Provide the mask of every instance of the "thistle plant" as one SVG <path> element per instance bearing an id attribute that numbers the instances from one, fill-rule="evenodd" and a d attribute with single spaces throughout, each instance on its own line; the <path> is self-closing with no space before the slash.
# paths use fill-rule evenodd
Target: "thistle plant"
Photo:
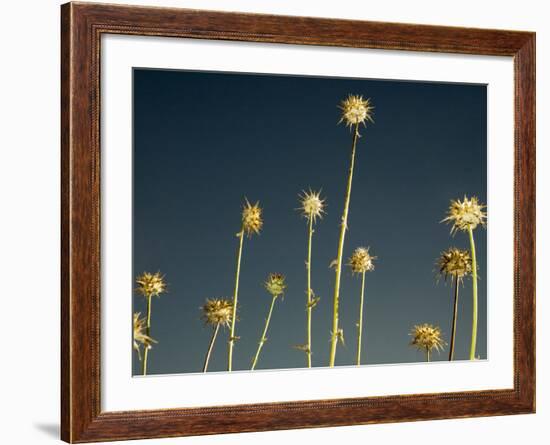
<path id="1" fill-rule="evenodd" d="M 206 303 L 201 307 L 202 313 L 202 317 L 206 324 L 211 326 L 213 329 L 212 335 L 203 366 L 203 372 L 207 372 L 209 361 L 220 326 L 228 327 L 231 323 L 233 312 L 231 300 L 225 299 L 206 299 Z"/>
<path id="2" fill-rule="evenodd" d="M 146 319 L 141 317 L 141 313 L 137 312 L 133 314 L 133 349 L 137 352 L 139 361 L 141 361 L 141 346 L 143 346 L 144 350 L 152 349 L 152 343 L 158 343 L 154 340 L 145 333 L 146 325 Z"/>
<path id="3" fill-rule="evenodd" d="M 307 364 L 310 369 L 312 365 L 312 330 L 312 310 L 319 301 L 314 292 L 311 285 L 312 255 L 312 239 L 314 231 L 314 225 L 316 222 L 317 218 L 321 219 L 324 212 L 325 200 L 321 199 L 320 195 L 321 191 L 313 192 L 310 188 L 309 192 L 303 191 L 299 198 L 300 200 L 300 208 L 302 215 L 306 218 L 308 225 L 308 242 L 306 266 L 307 276 L 307 299 L 306 303 L 307 323 L 307 343 L 301 348 L 305 351 L 307 358 Z"/>
<path id="4" fill-rule="evenodd" d="M 339 122 L 345 122 L 347 126 L 351 129 L 353 134 L 349 169 L 346 193 L 341 223 L 337 257 L 333 263 L 335 266 L 335 282 L 333 298 L 333 314 L 329 366 L 333 367 L 335 363 L 336 351 L 338 340 L 342 338 L 342 330 L 339 326 L 339 296 L 343 254 L 345 237 L 347 226 L 349 207 L 350 202 L 357 141 L 359 137 L 359 128 L 360 124 L 366 125 L 366 121 L 374 122 L 372 118 L 373 107 L 369 99 L 365 99 L 361 96 L 349 95 L 346 99 L 341 102 L 340 108 L 342 111 L 342 116 Z"/>
<path id="5" fill-rule="evenodd" d="M 449 351 L 449 361 L 454 360 L 454 353 L 456 334 L 456 329 L 458 306 L 459 290 L 459 286 L 464 277 L 472 273 L 472 261 L 468 251 L 459 249 L 452 247 L 442 253 L 438 259 L 437 264 L 439 270 L 439 274 L 447 280 L 448 276 L 454 284 L 454 304 L 451 335 Z"/>
<path id="6" fill-rule="evenodd" d="M 357 326 L 357 343 L 356 364 L 361 365 L 361 354 L 362 340 L 363 320 L 364 295 L 365 285 L 365 278 L 366 272 L 374 270 L 373 260 L 377 258 L 370 255 L 369 248 L 360 247 L 355 250 L 348 263 L 351 269 L 353 274 L 357 274 L 361 275 L 361 288 L 359 310 L 359 316 Z"/>
<path id="7" fill-rule="evenodd" d="M 235 333 L 236 313 L 237 309 L 240 271 L 241 261 L 243 249 L 244 237 L 245 233 L 249 238 L 254 234 L 259 234 L 263 225 L 262 214 L 262 210 L 259 206 L 259 202 L 253 205 L 245 198 L 245 203 L 243 207 L 241 221 L 241 231 L 235 235 L 239 238 L 239 244 L 237 256 L 237 264 L 234 291 L 232 305 L 230 335 L 228 345 L 228 371 L 232 372 L 232 362 L 234 343 L 238 338 Z"/>
<path id="8" fill-rule="evenodd" d="M 146 298 L 147 302 L 147 314 L 145 331 L 145 335 L 150 338 L 151 332 L 152 297 L 159 297 L 162 293 L 166 292 L 166 284 L 164 280 L 164 276 L 159 272 L 154 273 L 144 272 L 135 279 L 138 286 L 136 291 Z M 150 348 L 148 347 L 144 349 L 144 354 L 142 370 L 143 375 L 147 374 L 148 355 Z"/>
<path id="9" fill-rule="evenodd" d="M 414 346 L 419 350 L 424 351 L 426 355 L 426 361 L 430 362 L 431 353 L 434 349 L 438 352 L 443 349 L 446 344 L 442 337 L 440 327 L 425 323 L 420 325 L 415 325 L 412 329 L 409 335 L 413 337 L 409 345 Z"/>
<path id="10" fill-rule="evenodd" d="M 267 340 L 267 334 L 275 302 L 279 296 L 283 295 L 286 288 L 285 277 L 281 274 L 271 273 L 264 285 L 267 291 L 272 297 L 271 303 L 265 323 L 261 338 L 260 339 L 256 353 L 252 361 L 251 370 L 254 370 L 256 366 L 262 349 L 264 344 Z"/>
<path id="11" fill-rule="evenodd" d="M 472 309 L 472 326 L 471 341 L 469 359 L 474 361 L 476 357 L 477 325 L 478 315 L 477 267 L 476 252 L 473 231 L 479 226 L 485 227 L 487 215 L 482 209 L 487 206 L 480 204 L 477 197 L 467 198 L 465 195 L 463 200 L 452 200 L 446 217 L 441 222 L 451 222 L 453 225 L 450 233 L 454 235 L 458 231 L 467 232 L 469 236 L 472 265 L 472 296 L 473 300 Z"/>

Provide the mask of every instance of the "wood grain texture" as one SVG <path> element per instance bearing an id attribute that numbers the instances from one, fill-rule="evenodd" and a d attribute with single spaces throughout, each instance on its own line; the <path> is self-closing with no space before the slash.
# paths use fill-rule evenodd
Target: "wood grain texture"
<path id="1" fill-rule="evenodd" d="M 94 4 L 69 3 L 62 6 L 61 43 L 61 170 L 62 232 L 61 255 L 61 437 L 68 442 L 84 442 L 315 427 L 528 413 L 535 411 L 535 34 L 526 32 L 458 28 L 325 19 Z M 215 407 L 123 412 L 101 412 L 100 389 L 100 148 L 99 144 L 100 82 L 100 37 L 105 33 L 261 42 L 508 56 L 514 57 L 515 77 L 515 149 L 514 354 L 514 389 L 504 390 L 345 399 Z"/>

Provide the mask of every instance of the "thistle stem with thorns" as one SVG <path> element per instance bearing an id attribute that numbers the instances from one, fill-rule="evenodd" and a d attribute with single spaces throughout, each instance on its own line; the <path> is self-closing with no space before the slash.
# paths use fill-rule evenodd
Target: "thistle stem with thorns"
<path id="1" fill-rule="evenodd" d="M 333 314 L 329 366 L 333 367 L 335 363 L 337 343 L 339 338 L 342 336 L 342 331 L 339 327 L 339 296 L 342 265 L 342 261 L 350 201 L 357 140 L 359 136 L 359 124 L 365 125 L 366 121 L 374 122 L 372 118 L 373 107 L 369 99 L 365 99 L 361 96 L 353 95 L 349 95 L 341 104 L 339 108 L 342 110 L 342 116 L 340 122 L 345 121 L 347 126 L 353 129 L 352 147 L 345 201 L 341 224 L 337 259 L 335 260 L 336 272 L 333 300 Z"/>
<path id="2" fill-rule="evenodd" d="M 309 227 L 308 234 L 308 246 L 307 269 L 307 347 L 306 351 L 307 357 L 307 362 L 308 368 L 311 368 L 312 364 L 311 356 L 312 352 L 312 336 L 311 332 L 312 326 L 312 315 L 313 303 L 311 283 L 311 269 L 312 247 L 313 223 L 313 219 L 314 218 L 310 217 L 308 227 Z"/>
<path id="3" fill-rule="evenodd" d="M 285 278 L 282 274 L 276 273 L 271 273 L 264 285 L 267 291 L 271 294 L 272 298 L 267 318 L 266 317 L 264 328 L 258 346 L 256 353 L 252 361 L 251 370 L 254 370 L 256 366 L 262 349 L 264 344 L 267 340 L 267 333 L 272 315 L 275 302 L 279 296 L 283 294 L 286 287 Z"/>
<path id="4" fill-rule="evenodd" d="M 333 367 L 335 363 L 336 353 L 338 338 L 337 334 L 339 331 L 339 296 L 341 275 L 345 236 L 347 228 L 347 223 L 351 193 L 357 141 L 359 133 L 359 123 L 356 123 L 354 128 L 353 135 L 351 155 L 345 201 L 341 224 L 340 234 L 338 246 L 338 252 L 335 267 L 336 267 L 334 292 L 333 299 L 333 308 L 332 331 L 330 350 L 329 366 Z"/>
<path id="5" fill-rule="evenodd" d="M 311 274 L 312 270 L 312 241 L 314 230 L 314 224 L 317 218 L 322 218 L 324 212 L 324 200 L 320 196 L 321 191 L 314 192 L 310 189 L 308 193 L 304 191 L 300 198 L 301 207 L 299 209 L 308 222 L 308 242 L 306 266 L 307 276 L 307 288 L 306 311 L 307 315 L 306 332 L 307 339 L 305 347 L 302 348 L 306 353 L 308 369 L 312 367 L 312 363 L 311 357 L 312 353 L 312 311 L 318 300 L 313 291 L 312 286 Z"/>
<path id="6" fill-rule="evenodd" d="M 150 339 L 151 329 L 152 297 L 155 296 L 159 297 L 162 293 L 166 292 L 166 284 L 164 280 L 164 276 L 159 272 L 153 273 L 145 272 L 136 278 L 136 282 L 138 286 L 136 290 L 147 299 L 146 337 Z M 142 366 L 142 374 L 147 376 L 147 370 L 149 350 L 151 346 L 149 343 L 144 350 L 144 356 Z"/>
<path id="7" fill-rule="evenodd" d="M 238 235 L 239 239 L 240 238 L 238 251 L 237 256 L 237 264 L 234 290 L 232 306 L 232 317 L 231 322 L 230 335 L 228 345 L 228 371 L 231 372 L 232 370 L 232 363 L 233 351 L 235 339 L 235 327 L 236 319 L 235 315 L 237 310 L 238 296 L 239 284 L 240 270 L 243 247 L 244 237 L 244 227 Z"/>
<path id="8" fill-rule="evenodd" d="M 151 317 L 152 299 L 152 295 L 147 296 L 147 309 L 146 334 L 149 338 L 151 334 Z M 149 348 L 145 348 L 144 350 L 144 354 L 142 366 L 142 374 L 145 376 L 147 373 L 147 367 Z"/>
<path id="9" fill-rule="evenodd" d="M 232 363 L 234 344 L 237 338 L 235 333 L 236 315 L 237 309 L 240 271 L 245 231 L 249 238 L 254 234 L 259 234 L 263 224 L 262 215 L 262 211 L 257 201 L 253 206 L 245 197 L 245 203 L 242 212 L 242 222 L 241 231 L 236 235 L 239 239 L 239 245 L 237 257 L 237 266 L 235 278 L 235 284 L 232 305 L 230 336 L 228 344 L 228 371 L 232 372 Z"/>
<path id="10" fill-rule="evenodd" d="M 359 317 L 357 325 L 357 343 L 356 364 L 361 366 L 362 333 L 363 329 L 364 296 L 365 284 L 365 278 L 366 272 L 374 270 L 374 261 L 377 257 L 370 255 L 368 247 L 357 247 L 348 262 L 353 274 L 361 274 L 361 288 L 359 310 Z"/>

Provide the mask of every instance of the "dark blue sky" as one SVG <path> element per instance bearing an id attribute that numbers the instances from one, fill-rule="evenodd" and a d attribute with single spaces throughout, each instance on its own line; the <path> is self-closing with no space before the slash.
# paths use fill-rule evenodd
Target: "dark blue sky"
<path id="1" fill-rule="evenodd" d="M 134 273 L 161 270 L 169 284 L 169 293 L 153 300 L 152 337 L 159 341 L 149 355 L 148 374 L 200 371 L 212 330 L 201 322 L 199 308 L 207 297 L 232 297 L 241 207 L 245 196 L 263 207 L 265 224 L 261 234 L 245 240 L 241 270 L 240 307 L 233 369 L 249 369 L 271 300 L 262 285 L 270 271 L 286 274 L 288 287 L 284 300 L 278 301 L 257 369 L 303 367 L 306 355 L 292 347 L 305 342 L 306 257 L 307 239 L 306 221 L 296 210 L 301 189 L 322 189 L 327 201 L 327 216 L 317 224 L 313 242 L 312 287 L 321 300 L 313 313 L 313 365 L 328 365 L 334 273 L 328 264 L 335 259 L 349 163 L 351 133 L 343 124 L 337 125 L 341 115 L 337 105 L 350 93 L 372 98 L 375 123 L 360 131 L 345 250 L 346 260 L 357 246 L 371 246 L 371 253 L 377 256 L 376 270 L 367 274 L 362 361 L 371 364 L 423 361 L 423 355 L 409 346 L 411 326 L 426 322 L 440 325 L 448 343 L 452 310 L 452 287 L 436 279 L 434 263 L 442 250 L 452 245 L 468 249 L 467 235 L 450 236 L 450 226 L 441 223 L 451 199 L 474 194 L 486 203 L 486 86 L 456 84 L 134 69 Z M 338 348 L 337 365 L 352 364 L 355 356 L 356 326 L 361 281 L 346 268 L 342 277 L 340 321 L 347 344 Z M 486 230 L 475 231 L 478 252 L 480 308 L 478 354 L 486 358 Z M 461 291 L 455 359 L 466 359 L 469 351 L 471 314 L 471 280 L 467 280 Z M 227 329 L 219 335 L 208 370 L 219 371 L 227 367 Z M 145 313 L 145 300 L 134 294 L 134 310 Z M 445 360 L 447 353 L 433 356 L 433 360 Z M 141 368 L 134 354 L 134 373 Z"/>

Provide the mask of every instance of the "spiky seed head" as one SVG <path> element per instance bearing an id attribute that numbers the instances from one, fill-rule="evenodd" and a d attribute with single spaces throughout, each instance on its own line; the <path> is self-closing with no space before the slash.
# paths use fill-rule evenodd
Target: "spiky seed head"
<path id="1" fill-rule="evenodd" d="M 285 276 L 281 274 L 277 273 L 271 273 L 268 277 L 267 281 L 265 283 L 265 287 L 270 294 L 274 297 L 277 297 L 283 294 L 286 288 L 285 280 Z"/>
<path id="2" fill-rule="evenodd" d="M 164 276 L 160 272 L 152 273 L 144 272 L 136 278 L 136 282 L 138 286 L 137 291 L 146 297 L 159 296 L 166 291 L 166 283 L 164 280 Z"/>
<path id="3" fill-rule="evenodd" d="M 229 326 L 232 319 L 233 308 L 232 301 L 228 299 L 221 299 L 215 298 L 211 299 L 207 298 L 205 304 L 201 307 L 203 320 L 208 324 L 214 326 L 218 325 Z"/>
<path id="4" fill-rule="evenodd" d="M 249 237 L 253 234 L 259 234 L 260 231 L 263 225 L 262 216 L 262 210 L 259 206 L 259 202 L 257 202 L 253 205 L 251 205 L 247 198 L 245 203 L 243 207 L 242 216 L 242 221 L 243 229 Z"/>
<path id="5" fill-rule="evenodd" d="M 364 99 L 363 96 L 350 94 L 347 98 L 342 101 L 339 107 L 342 111 L 342 116 L 339 123 L 345 121 L 347 126 L 350 126 L 361 123 L 364 125 L 367 120 L 374 123 L 372 116 L 374 108 L 371 103 L 370 98 Z"/>
<path id="6" fill-rule="evenodd" d="M 133 348 L 137 351 L 139 360 L 141 360 L 141 352 L 140 348 L 143 344 L 144 349 L 149 349 L 152 347 L 152 343 L 158 343 L 145 333 L 146 326 L 146 322 L 145 318 L 140 318 L 141 313 L 133 313 Z"/>
<path id="7" fill-rule="evenodd" d="M 463 200 L 451 200 L 451 202 L 447 213 L 447 217 L 442 220 L 442 222 L 449 222 L 453 223 L 451 230 L 452 235 L 458 231 L 467 231 L 471 228 L 473 231 L 478 225 L 485 226 L 487 215 L 483 210 L 486 206 L 480 203 L 477 197 L 474 196 L 469 199 L 465 195 Z"/>
<path id="8" fill-rule="evenodd" d="M 468 250 L 459 249 L 455 247 L 452 247 L 442 252 L 437 262 L 437 266 L 439 269 L 439 274 L 445 277 L 446 280 L 449 275 L 453 279 L 459 280 L 472 273 L 472 260 Z"/>
<path id="9" fill-rule="evenodd" d="M 434 349 L 438 351 L 443 350 L 446 343 L 443 339 L 440 327 L 425 323 L 423 324 L 414 326 L 409 334 L 412 338 L 410 345 L 416 347 L 420 350 L 426 351 L 426 350 L 430 351 Z"/>
<path id="10" fill-rule="evenodd" d="M 324 211 L 325 203 L 325 199 L 321 199 L 320 196 L 321 191 L 315 192 L 310 189 L 308 192 L 302 191 L 302 193 L 299 197 L 301 206 L 300 209 L 304 217 L 315 222 L 317 218 L 322 219 L 322 215 L 326 212 Z"/>
<path id="11" fill-rule="evenodd" d="M 362 273 L 374 270 L 374 264 L 373 262 L 377 257 L 370 255 L 369 251 L 369 247 L 360 247 L 356 248 L 354 252 L 350 258 L 348 263 L 353 273 Z"/>

